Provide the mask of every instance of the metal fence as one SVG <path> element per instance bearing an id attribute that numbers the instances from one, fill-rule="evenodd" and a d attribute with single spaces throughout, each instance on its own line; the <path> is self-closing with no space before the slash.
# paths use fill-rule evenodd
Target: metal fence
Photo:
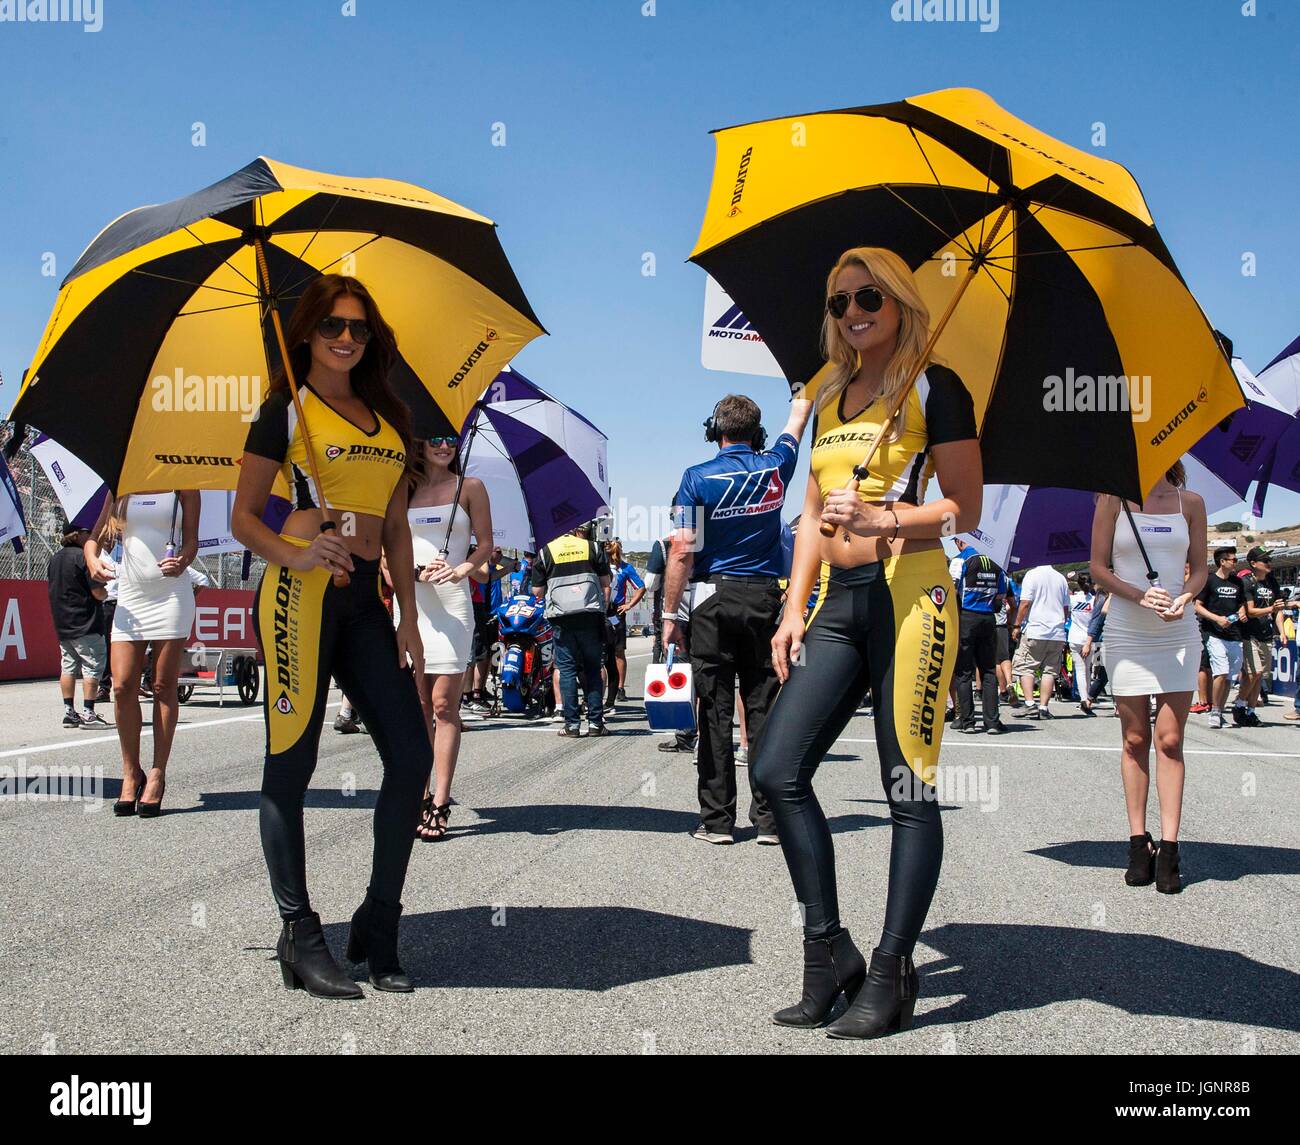
<path id="1" fill-rule="evenodd" d="M 24 541 L 24 551 L 18 554 L 9 543 L 0 544 L 0 579 L 46 580 L 49 558 L 61 546 L 61 529 L 66 518 L 58 498 L 39 464 L 24 445 L 8 464 L 20 497 L 28 531 Z M 193 566 L 209 577 L 213 586 L 223 588 L 255 587 L 265 565 L 261 558 L 252 557 L 248 581 L 240 582 L 244 554 L 237 552 L 198 557 Z"/>

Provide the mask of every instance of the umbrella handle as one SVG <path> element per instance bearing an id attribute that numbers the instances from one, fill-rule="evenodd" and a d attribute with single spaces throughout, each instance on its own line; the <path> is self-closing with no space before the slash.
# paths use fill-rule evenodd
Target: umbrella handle
<path id="1" fill-rule="evenodd" d="M 1006 202 L 992 225 L 946 308 L 931 334 L 920 356 L 912 377 L 903 389 L 895 410 L 882 426 L 862 463 L 854 469 L 854 479 L 844 488 L 851 492 L 858 493 L 860 481 L 867 476 L 867 469 L 881 443 L 892 429 L 893 424 L 929 360 L 932 352 L 962 296 L 982 265 L 1013 204 Z M 830 539 L 836 535 L 838 527 L 824 520 L 818 527 L 821 535 Z"/>
<path id="2" fill-rule="evenodd" d="M 319 526 L 322 533 L 337 529 L 337 524 L 330 516 L 330 510 L 325 500 L 314 452 L 277 306 L 271 294 L 269 271 L 263 244 L 260 238 L 254 240 L 255 254 L 266 302 L 269 310 L 298 423 L 303 439 L 307 462 L 315 487 L 321 494 L 321 509 L 325 518 Z M 350 577 L 346 570 L 338 569 L 332 573 L 331 580 L 335 587 L 344 588 L 350 584 Z"/>

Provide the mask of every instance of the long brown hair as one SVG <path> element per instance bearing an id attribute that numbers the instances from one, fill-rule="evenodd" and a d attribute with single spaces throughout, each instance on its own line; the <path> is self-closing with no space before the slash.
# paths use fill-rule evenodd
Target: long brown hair
<path id="1" fill-rule="evenodd" d="M 285 333 L 295 382 L 305 383 L 312 363 L 310 341 L 320 320 L 331 315 L 335 299 L 347 294 L 362 303 L 372 335 L 359 361 L 348 374 L 355 394 L 394 427 L 402 441 L 406 457 L 405 479 L 412 482 L 414 470 L 410 411 L 390 385 L 389 374 L 399 357 L 395 333 L 382 316 L 372 295 L 357 278 L 334 274 L 321 274 L 305 288 L 289 320 Z M 273 372 L 268 387 L 268 395 L 289 388 L 282 362 Z"/>

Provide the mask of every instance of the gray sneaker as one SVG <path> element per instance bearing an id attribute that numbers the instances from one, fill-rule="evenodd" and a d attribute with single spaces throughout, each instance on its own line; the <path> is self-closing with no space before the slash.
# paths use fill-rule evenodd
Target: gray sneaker
<path id="1" fill-rule="evenodd" d="M 779 846 L 779 837 L 774 833 L 759 833 L 756 837 L 756 842 L 758 845 L 771 846 Z"/>
<path id="2" fill-rule="evenodd" d="M 80 727 L 88 729 L 103 729 L 111 726 L 99 714 L 83 710 L 80 716 Z"/>
<path id="3" fill-rule="evenodd" d="M 734 836 L 729 833 L 725 834 L 708 831 L 702 823 L 692 834 L 692 838 L 716 845 L 729 845 L 734 843 Z"/>

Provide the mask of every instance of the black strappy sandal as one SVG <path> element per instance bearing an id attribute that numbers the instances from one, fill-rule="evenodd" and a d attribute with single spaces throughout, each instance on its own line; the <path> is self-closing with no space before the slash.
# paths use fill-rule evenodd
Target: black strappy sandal
<path id="1" fill-rule="evenodd" d="M 441 805 L 433 804 L 432 796 L 428 796 L 422 805 L 424 809 L 420 826 L 421 831 L 429 830 L 433 834 L 420 834 L 419 838 L 425 842 L 439 841 L 448 835 L 450 811 L 452 805 L 450 801 Z"/>

